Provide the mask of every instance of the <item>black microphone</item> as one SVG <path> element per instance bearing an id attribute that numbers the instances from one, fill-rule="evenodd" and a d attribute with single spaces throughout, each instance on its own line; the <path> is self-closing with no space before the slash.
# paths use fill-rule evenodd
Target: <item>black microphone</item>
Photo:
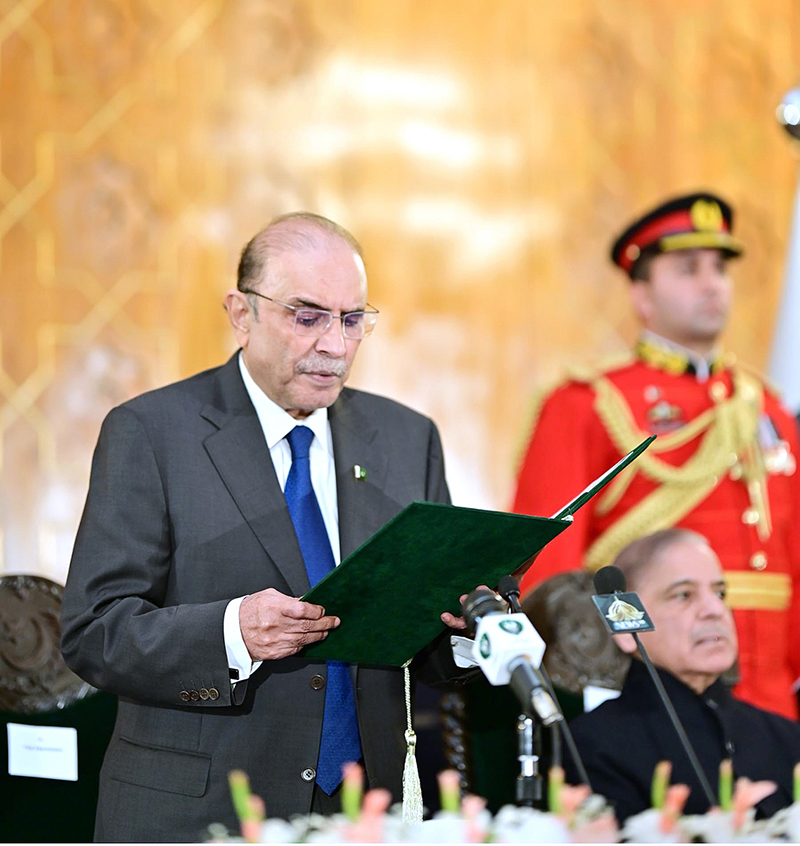
<path id="1" fill-rule="evenodd" d="M 625 591 L 626 581 L 624 574 L 619 568 L 613 565 L 601 567 L 594 575 L 593 580 L 596 594 L 605 595 L 615 593 L 621 593 Z"/>
<path id="2" fill-rule="evenodd" d="M 537 652 L 539 661 L 544 651 L 544 643 L 525 614 L 508 615 L 505 603 L 492 591 L 485 589 L 476 589 L 467 596 L 462 604 L 464 620 L 469 631 L 475 633 L 477 647 L 474 656 L 489 682 L 494 685 L 509 684 L 520 700 L 526 712 L 536 716 L 546 725 L 563 720 L 563 716 L 555 704 L 543 681 L 535 661 Z"/>
<path id="3" fill-rule="evenodd" d="M 524 613 L 519 600 L 520 594 L 519 583 L 513 575 L 505 575 L 498 581 L 498 591 L 509 604 L 515 613 Z M 591 788 L 589 777 L 576 745 L 570 728 L 565 720 L 561 720 L 558 724 L 561 728 L 563 736 L 571 755 L 580 779 L 585 784 Z M 539 669 L 543 680 L 554 702 L 558 702 L 557 697 L 550 678 L 543 663 Z M 553 753 L 554 761 L 560 765 L 560 747 L 558 743 L 558 736 L 553 732 Z"/>
<path id="4" fill-rule="evenodd" d="M 597 595 L 594 599 L 604 621 L 612 634 L 628 633 L 633 636 L 641 656 L 654 683 L 660 698 L 667 712 L 710 806 L 715 806 L 717 802 L 708 780 L 655 667 L 641 642 L 637 631 L 656 629 L 646 614 L 642 601 L 636 592 L 625 592 L 626 580 L 623 572 L 617 567 L 610 565 L 600 569 L 595 573 L 594 582 Z M 622 612 L 612 613 L 614 603 L 603 612 L 609 598 L 625 607 Z"/>
<path id="5" fill-rule="evenodd" d="M 505 575 L 498 582 L 497 592 L 506 600 L 514 613 L 524 613 L 520 603 L 520 587 L 518 581 L 511 575 Z"/>

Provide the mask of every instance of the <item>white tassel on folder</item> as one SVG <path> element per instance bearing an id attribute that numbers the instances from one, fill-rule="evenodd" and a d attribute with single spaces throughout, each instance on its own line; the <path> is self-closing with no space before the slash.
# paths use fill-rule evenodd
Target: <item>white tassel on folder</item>
<path id="1" fill-rule="evenodd" d="M 423 818 L 423 808 L 421 786 L 415 754 L 416 744 L 416 735 L 413 729 L 411 706 L 411 689 L 409 665 L 410 661 L 403 665 L 407 719 L 407 728 L 405 732 L 405 737 L 407 749 L 403 775 L 403 788 L 402 819 L 405 824 L 410 824 L 421 822 Z"/>

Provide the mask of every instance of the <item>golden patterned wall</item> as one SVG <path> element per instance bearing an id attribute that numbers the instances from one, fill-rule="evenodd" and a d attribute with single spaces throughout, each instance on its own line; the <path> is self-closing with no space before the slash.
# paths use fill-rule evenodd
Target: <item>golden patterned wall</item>
<path id="1" fill-rule="evenodd" d="M 63 581 L 86 487 L 91 451 L 105 411 L 133 394 L 221 362 L 233 348 L 221 304 L 241 246 L 270 216 L 300 207 L 318 211 L 350 227 L 365 245 L 373 302 L 382 310 L 381 325 L 360 353 L 352 384 L 392 395 L 434 416 L 443 432 L 455 501 L 494 508 L 507 505 L 533 391 L 555 378 L 564 364 L 609 353 L 633 337 L 624 283 L 605 261 L 609 238 L 632 214 L 668 192 L 714 187 L 734 202 L 749 256 L 736 268 L 738 305 L 727 341 L 742 357 L 762 366 L 766 359 L 779 290 L 797 168 L 794 154 L 773 116 L 782 93 L 800 77 L 800 4 L 786 0 L 649 0 L 561 1 L 521 0 L 0 0 L 0 322 L 1 572 L 38 572 Z"/>

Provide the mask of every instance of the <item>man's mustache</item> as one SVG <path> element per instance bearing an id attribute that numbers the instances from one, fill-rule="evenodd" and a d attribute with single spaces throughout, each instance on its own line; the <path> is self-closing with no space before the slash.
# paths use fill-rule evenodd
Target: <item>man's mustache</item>
<path id="1" fill-rule="evenodd" d="M 308 373 L 321 373 L 334 375 L 338 377 L 344 376 L 347 370 L 347 365 L 345 361 L 341 359 L 332 359 L 326 356 L 314 355 L 310 355 L 299 361 L 295 366 L 295 374 Z"/>

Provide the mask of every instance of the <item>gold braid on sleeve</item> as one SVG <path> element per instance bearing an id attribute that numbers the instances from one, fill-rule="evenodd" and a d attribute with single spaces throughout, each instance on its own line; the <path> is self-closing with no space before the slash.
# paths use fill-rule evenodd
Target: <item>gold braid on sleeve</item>
<path id="1" fill-rule="evenodd" d="M 707 497 L 720 481 L 738 462 L 742 467 L 748 486 L 764 486 L 765 478 L 757 440 L 758 424 L 763 398 L 761 382 L 738 368 L 733 371 L 734 389 L 732 395 L 669 435 L 659 437 L 648 450 L 614 480 L 597 505 L 597 514 L 607 514 L 621 499 L 638 471 L 658 485 L 656 489 L 624 514 L 595 541 L 585 554 L 584 564 L 591 571 L 610 563 L 621 549 L 634 539 L 648 533 L 673 526 Z M 647 436 L 637 425 L 622 393 L 604 376 L 593 382 L 596 397 L 595 408 L 614 445 L 623 456 Z M 681 466 L 673 466 L 657 456 L 681 446 L 700 436 L 702 440 L 692 457 Z"/>

